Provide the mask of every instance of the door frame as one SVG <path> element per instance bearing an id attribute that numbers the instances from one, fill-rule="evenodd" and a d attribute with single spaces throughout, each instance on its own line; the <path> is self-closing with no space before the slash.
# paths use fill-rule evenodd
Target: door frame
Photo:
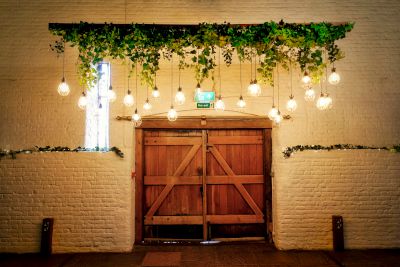
<path id="1" fill-rule="evenodd" d="M 197 129 L 201 130 L 216 129 L 263 129 L 264 151 L 263 150 L 264 163 L 265 185 L 265 197 L 266 203 L 265 208 L 266 236 L 271 243 L 272 241 L 272 182 L 271 175 L 272 153 L 272 141 L 271 136 L 272 122 L 266 117 L 235 117 L 231 116 L 227 117 L 208 117 L 202 116 L 200 117 L 180 117 L 177 121 L 171 122 L 164 118 L 144 118 L 141 126 L 135 128 L 135 240 L 134 244 L 140 244 L 143 240 L 144 227 L 143 226 L 143 209 L 144 199 L 143 188 L 144 158 L 144 131 L 154 129 Z"/>

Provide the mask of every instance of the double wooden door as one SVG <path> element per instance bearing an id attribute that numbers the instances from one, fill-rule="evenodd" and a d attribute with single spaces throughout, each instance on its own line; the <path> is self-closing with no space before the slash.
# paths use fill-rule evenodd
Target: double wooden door
<path id="1" fill-rule="evenodd" d="M 267 218 L 269 214 L 266 193 L 270 191 L 270 183 L 266 183 L 266 159 L 265 130 L 259 129 L 221 130 L 143 130 L 143 174 L 141 214 L 142 218 L 144 239 L 198 239 L 209 240 L 214 238 L 267 237 Z"/>

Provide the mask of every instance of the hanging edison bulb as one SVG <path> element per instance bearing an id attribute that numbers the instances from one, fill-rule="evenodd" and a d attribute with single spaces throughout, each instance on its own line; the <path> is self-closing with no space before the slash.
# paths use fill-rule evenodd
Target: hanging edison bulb
<path id="1" fill-rule="evenodd" d="M 195 94 L 203 92 L 202 91 L 202 89 L 200 83 L 197 83 L 195 90 Z"/>
<path id="2" fill-rule="evenodd" d="M 157 87 L 158 86 L 154 86 L 153 90 L 152 91 L 152 96 L 155 98 L 159 98 L 160 97 L 160 93 Z"/>
<path id="3" fill-rule="evenodd" d="M 245 108 L 246 107 L 246 103 L 242 96 L 243 95 L 240 95 L 239 100 L 237 102 L 237 106 L 241 109 Z"/>
<path id="4" fill-rule="evenodd" d="M 337 85 L 340 81 L 340 75 L 336 72 L 336 68 L 332 68 L 332 71 L 328 79 L 329 83 L 333 85 Z"/>
<path id="5" fill-rule="evenodd" d="M 176 121 L 178 117 L 178 113 L 177 112 L 172 105 L 170 109 L 168 112 L 167 117 L 169 121 Z"/>
<path id="6" fill-rule="evenodd" d="M 283 119 L 283 118 L 279 110 L 278 110 L 276 115 L 273 120 L 276 124 L 280 124 Z"/>
<path id="7" fill-rule="evenodd" d="M 275 116 L 277 116 L 278 112 L 278 110 L 273 104 L 272 107 L 268 113 L 268 116 L 270 120 L 274 120 Z"/>
<path id="8" fill-rule="evenodd" d="M 85 92 L 83 91 L 81 96 L 80 97 L 78 101 L 78 107 L 82 109 L 85 109 L 87 104 L 87 100 Z"/>
<path id="9" fill-rule="evenodd" d="M 328 108 L 328 103 L 326 97 L 324 93 L 321 93 L 320 96 L 317 101 L 316 106 L 319 110 L 324 110 Z"/>
<path id="10" fill-rule="evenodd" d="M 313 88 L 312 87 L 308 87 L 306 91 L 305 90 L 305 94 L 304 96 L 305 100 L 309 102 L 314 101 L 315 97 L 315 92 Z"/>
<path id="11" fill-rule="evenodd" d="M 110 84 L 109 89 L 107 94 L 108 96 L 108 98 L 110 102 L 114 102 L 115 101 L 117 97 L 115 91 L 113 90 L 111 85 Z"/>
<path id="12" fill-rule="evenodd" d="M 177 92 L 175 96 L 175 102 L 179 105 L 183 105 L 185 101 L 185 96 L 183 92 L 181 87 L 179 87 Z"/>
<path id="13" fill-rule="evenodd" d="M 257 96 L 261 95 L 261 87 L 257 82 L 257 80 L 253 80 L 255 81 L 252 81 L 248 87 L 248 94 L 251 96 Z"/>
<path id="14" fill-rule="evenodd" d="M 225 109 L 225 105 L 222 99 L 221 94 L 215 104 L 215 107 L 214 107 L 216 111 L 224 111 Z"/>
<path id="15" fill-rule="evenodd" d="M 142 123 L 142 120 L 140 114 L 139 115 L 137 109 L 135 109 L 135 111 L 133 115 L 132 116 L 132 120 L 133 122 L 135 127 L 139 127 Z"/>
<path id="16" fill-rule="evenodd" d="M 302 82 L 306 85 L 310 84 L 311 80 L 311 78 L 308 73 L 309 72 L 305 71 L 303 76 L 302 78 Z"/>
<path id="17" fill-rule="evenodd" d="M 59 85 L 57 90 L 58 92 L 61 96 L 65 96 L 69 95 L 70 91 L 70 89 L 67 83 L 66 82 L 65 78 L 64 77 L 61 79 L 61 83 Z"/>
<path id="18" fill-rule="evenodd" d="M 150 111 L 152 108 L 152 106 L 150 102 L 149 103 L 149 99 L 146 99 L 145 104 L 144 102 L 143 108 L 145 111 L 146 112 Z"/>
<path id="19" fill-rule="evenodd" d="M 297 108 L 297 104 L 296 100 L 295 100 L 293 95 L 292 94 L 289 98 L 289 99 L 286 105 L 286 109 L 291 112 L 295 111 Z"/>
<path id="20" fill-rule="evenodd" d="M 126 95 L 124 97 L 123 102 L 125 106 L 130 107 L 134 105 L 134 97 L 132 95 L 130 90 L 128 90 Z"/>

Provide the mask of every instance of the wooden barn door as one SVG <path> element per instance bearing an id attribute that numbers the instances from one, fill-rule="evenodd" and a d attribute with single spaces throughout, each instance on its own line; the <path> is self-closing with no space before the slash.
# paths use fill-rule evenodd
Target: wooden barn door
<path id="1" fill-rule="evenodd" d="M 144 153 L 145 157 L 144 178 L 144 212 L 145 238 L 150 239 L 202 239 L 203 210 L 202 181 L 203 172 L 202 168 L 203 164 L 202 145 L 202 130 L 152 130 L 144 132 Z"/>
<path id="2" fill-rule="evenodd" d="M 207 240 L 221 238 L 268 237 L 268 226 L 271 216 L 270 200 L 271 188 L 269 175 L 270 161 L 270 129 L 192 129 L 188 130 L 166 129 L 140 129 L 138 132 L 136 156 L 138 169 L 136 183 L 137 188 L 136 197 L 136 240 L 188 239 Z"/>
<path id="3" fill-rule="evenodd" d="M 210 232 L 209 235 L 214 238 L 265 237 L 266 233 L 265 220 L 266 203 L 265 194 L 264 158 L 263 153 L 264 149 L 263 142 L 263 130 L 209 130 L 207 145 L 208 149 L 207 158 L 207 212 Z"/>

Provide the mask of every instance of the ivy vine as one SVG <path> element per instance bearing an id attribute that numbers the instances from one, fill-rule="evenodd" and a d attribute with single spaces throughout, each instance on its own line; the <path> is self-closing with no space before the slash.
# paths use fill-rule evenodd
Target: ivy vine
<path id="1" fill-rule="evenodd" d="M 189 68 L 194 69 L 196 82 L 200 83 L 210 76 L 216 66 L 216 51 L 220 47 L 224 62 L 228 67 L 231 63 L 235 51 L 241 61 L 249 61 L 256 56 L 259 62 L 257 70 L 262 82 L 273 84 L 272 73 L 278 63 L 287 69 L 289 61 L 295 62 L 302 71 L 307 71 L 312 75 L 318 77 L 325 65 L 341 59 L 345 55 L 334 42 L 345 37 L 346 33 L 352 30 L 354 23 L 346 23 L 339 25 L 324 22 L 304 24 L 278 22 L 267 22 L 255 25 L 232 25 L 228 23 L 218 24 L 202 23 L 198 25 L 162 25 L 140 24 L 91 24 L 83 21 L 77 24 L 49 24 L 49 29 L 52 34 L 62 38 L 49 46 L 59 54 L 64 53 L 64 44 L 66 43 L 73 47 L 78 47 L 79 55 L 78 70 L 81 84 L 90 87 L 96 79 L 97 74 L 94 65 L 105 59 L 128 59 L 133 69 L 137 63 L 142 66 L 140 73 L 142 83 L 153 88 L 156 73 L 159 69 L 159 63 L 162 58 L 169 60 L 174 55 L 179 57 L 179 65 L 180 69 Z M 324 51 L 327 51 L 327 63 L 323 59 Z"/>
<path id="2" fill-rule="evenodd" d="M 384 150 L 389 151 L 395 153 L 400 153 L 400 143 L 399 145 L 395 145 L 391 147 L 374 147 L 361 145 L 343 144 L 337 144 L 335 145 L 328 146 L 316 145 L 298 145 L 290 147 L 288 147 L 282 152 L 285 158 L 289 158 L 292 154 L 299 151 L 312 150 L 324 150 L 328 151 L 333 150 L 363 150 L 367 149 L 372 150 Z"/>

